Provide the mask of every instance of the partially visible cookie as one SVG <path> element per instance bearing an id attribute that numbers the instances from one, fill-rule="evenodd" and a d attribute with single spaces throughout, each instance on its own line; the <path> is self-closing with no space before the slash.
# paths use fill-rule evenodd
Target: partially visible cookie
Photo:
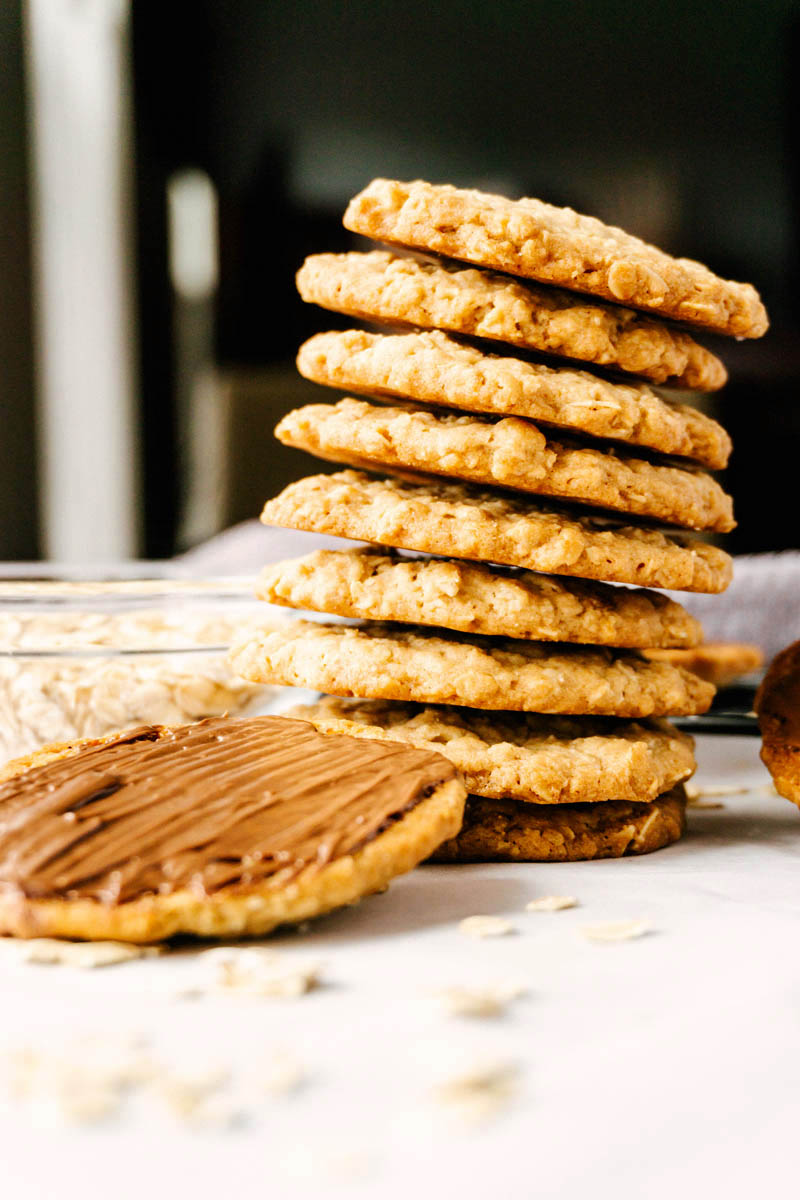
<path id="1" fill-rule="evenodd" d="M 479 484 L 502 487 L 695 529 L 726 532 L 735 527 L 731 499 L 710 475 L 696 468 L 657 464 L 619 452 L 548 439 L 532 422 L 516 417 L 497 418 L 382 405 L 346 398 L 335 404 L 313 404 L 291 411 L 276 425 L 275 436 L 283 443 L 333 461 L 363 467 L 441 475 Z"/>
<path id="2" fill-rule="evenodd" d="M 695 768 L 692 739 L 664 721 L 627 722 L 611 718 L 547 716 L 537 714 L 489 713 L 452 707 L 436 707 L 377 701 L 348 701 L 327 697 L 316 704 L 299 706 L 290 714 L 311 723 L 322 732 L 401 742 L 444 754 L 459 770 L 470 793 L 487 797 L 514 799 L 536 804 L 597 803 L 618 800 L 649 802 L 674 785 L 689 778 Z"/>
<path id="3" fill-rule="evenodd" d="M 684 332 L 625 309 L 487 272 L 444 263 L 423 262 L 382 251 L 364 253 L 320 254 L 308 257 L 297 275 L 297 287 L 304 300 L 361 319 L 390 325 L 413 326 L 498 341 L 534 352 L 571 359 L 640 376 L 657 383 L 708 391 L 720 389 L 727 380 L 727 371 L 719 359 Z"/>
<path id="4" fill-rule="evenodd" d="M 380 548 L 343 551 L 321 550 L 303 557 L 271 564 L 263 570 L 256 590 L 260 598 L 274 604 L 356 618 L 434 626 L 485 635 L 637 648 L 643 646 L 691 646 L 702 638 L 702 626 L 677 603 L 652 590 L 623 588 L 450 559 L 409 558 Z"/>
<path id="5" fill-rule="evenodd" d="M 251 681 L 310 688 L 335 695 L 453 705 L 496 710 L 640 717 L 691 714 L 707 711 L 715 689 L 682 668 L 651 662 L 634 651 L 483 638 L 370 623 L 358 627 L 297 620 L 274 632 L 260 633 L 231 649 L 230 662 L 233 670 Z"/>
<path id="6" fill-rule="evenodd" d="M 4 767 L 0 787 L 0 935 L 148 942 L 180 934 L 220 937 L 262 934 L 283 923 L 299 921 L 358 900 L 408 870 L 459 829 L 466 792 L 451 763 L 443 756 L 400 744 L 320 734 L 305 722 L 270 716 L 238 719 L 215 718 L 182 727 L 145 726 L 109 737 L 50 747 Z"/>
<path id="7" fill-rule="evenodd" d="M 724 591 L 731 579 L 731 557 L 717 547 L 682 536 L 539 506 L 522 498 L 462 485 L 431 482 L 421 485 L 371 477 L 361 472 L 347 471 L 308 477 L 292 484 L 265 505 L 262 522 L 428 553 L 504 564 L 540 572 L 671 589 L 714 593 Z"/>
<path id="8" fill-rule="evenodd" d="M 763 654 L 758 646 L 750 644 L 719 642 L 708 642 L 688 648 L 649 648 L 643 651 L 648 658 L 682 666 L 718 688 L 727 686 L 738 678 L 760 668 L 763 664 Z"/>
<path id="9" fill-rule="evenodd" d="M 652 852 L 678 841 L 685 830 L 686 797 L 683 786 L 679 785 L 650 803 L 611 802 L 602 804 L 580 804 L 556 806 L 535 806 L 511 800 L 497 800 L 469 796 L 461 831 L 437 850 L 430 861 L 454 863 L 477 861 L 521 861 L 525 862 L 570 861 L 618 857 Z"/>
<path id="10" fill-rule="evenodd" d="M 776 791 L 800 807 L 800 640 L 781 651 L 771 663 L 754 700 L 762 737 L 761 757 L 772 776 Z"/>
<path id="11" fill-rule="evenodd" d="M 392 335 L 350 330 L 317 334 L 301 346 L 296 360 L 299 371 L 307 378 L 324 385 L 368 395 L 401 399 L 502 416 L 520 416 L 557 428 L 644 447 L 666 454 L 687 457 L 715 471 L 726 467 L 732 446 L 729 435 L 717 422 L 691 406 L 664 399 L 646 384 L 613 382 L 577 368 L 559 368 L 485 352 L 436 330 Z"/>
<path id="12" fill-rule="evenodd" d="M 350 202 L 343 220 L 346 228 L 372 238 L 485 266 L 653 311 L 659 315 L 738 337 L 760 337 L 769 324 L 765 309 L 753 285 L 721 279 L 700 262 L 671 256 L 620 229 L 590 217 L 531 198 L 513 199 L 447 185 L 376 179 Z"/>

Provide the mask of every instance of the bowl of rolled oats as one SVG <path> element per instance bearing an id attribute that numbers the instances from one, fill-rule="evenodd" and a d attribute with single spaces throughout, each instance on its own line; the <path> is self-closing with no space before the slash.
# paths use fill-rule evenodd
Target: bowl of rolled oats
<path id="1" fill-rule="evenodd" d="M 230 643 L 259 629 L 276 627 L 285 617 L 254 597 L 252 580 L 115 577 L 102 579 L 49 574 L 38 566 L 36 579 L 20 568 L 0 576 L 0 762 L 26 755 L 48 743 L 101 735 L 140 724 L 180 724 L 226 713 L 233 716 L 269 711 L 281 689 L 250 683 L 236 676 L 226 664 Z"/>

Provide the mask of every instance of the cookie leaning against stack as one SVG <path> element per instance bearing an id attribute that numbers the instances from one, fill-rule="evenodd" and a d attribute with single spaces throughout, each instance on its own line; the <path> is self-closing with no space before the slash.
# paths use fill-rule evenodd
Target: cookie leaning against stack
<path id="1" fill-rule="evenodd" d="M 526 860 L 603 857 L 651 851 L 680 837 L 686 808 L 682 784 L 694 769 L 691 742 L 662 719 L 707 710 L 714 688 L 672 662 L 648 660 L 641 649 L 689 650 L 701 642 L 702 629 L 677 603 L 641 587 L 720 592 L 730 581 L 731 561 L 724 552 L 675 529 L 726 531 L 733 527 L 731 500 L 707 471 L 725 467 L 732 444 L 721 426 L 692 407 L 662 398 L 649 384 L 716 390 L 727 380 L 723 364 L 675 321 L 741 337 L 761 336 L 767 317 L 754 288 L 720 279 L 698 263 L 673 258 L 612 226 L 533 200 L 518 201 L 447 187 L 376 180 L 349 204 L 346 227 L 402 249 L 310 257 L 297 275 L 300 294 L 311 303 L 398 331 L 319 333 L 299 349 L 298 368 L 310 380 L 360 396 L 287 413 L 275 432 L 283 442 L 357 469 L 300 480 L 265 506 L 266 523 L 373 542 L 367 549 L 320 552 L 264 570 L 259 595 L 270 602 L 362 621 L 358 626 L 302 622 L 236 647 L 232 662 L 247 678 L 322 690 L 332 697 L 301 712 L 319 730 L 439 750 L 460 770 L 471 793 L 462 830 L 436 853 L 442 862 L 490 858 Z"/>

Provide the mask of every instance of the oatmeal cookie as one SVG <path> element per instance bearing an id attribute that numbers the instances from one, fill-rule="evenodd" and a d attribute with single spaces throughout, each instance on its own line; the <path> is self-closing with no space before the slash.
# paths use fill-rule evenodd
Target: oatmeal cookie
<path id="1" fill-rule="evenodd" d="M 625 647 L 658 646 L 692 647 L 702 638 L 702 626 L 676 602 L 650 589 L 630 589 L 451 559 L 410 558 L 388 549 L 369 548 L 344 551 L 320 550 L 303 557 L 271 564 L 263 570 L 256 590 L 260 598 L 274 604 L 349 617 L 433 626 L 486 635 Z"/>
<path id="2" fill-rule="evenodd" d="M 230 655 L 231 668 L 251 681 L 310 688 L 340 696 L 456 705 L 474 708 L 545 713 L 589 714 L 637 717 L 694 714 L 708 710 L 715 688 L 681 668 L 649 661 L 634 651 L 490 638 L 369 623 L 357 627 L 297 620 L 274 632 L 258 634 L 234 647 Z"/>
<path id="3" fill-rule="evenodd" d="M 307 723 L 276 716 L 238 719 L 216 718 L 181 727 L 145 726 L 104 738 L 48 747 L 3 768 L 0 786 L 0 932 L 23 937 L 55 937 L 147 943 L 180 934 L 221 937 L 262 934 L 285 922 L 297 922 L 355 901 L 410 869 L 459 828 L 466 792 L 451 762 L 441 755 L 398 744 L 320 734 Z"/>
<path id="4" fill-rule="evenodd" d="M 469 793 L 499 799 L 508 798 L 540 805 L 618 801 L 649 802 L 679 782 L 689 779 L 695 768 L 692 739 L 661 719 L 635 722 L 606 718 L 487 712 L 443 706 L 427 706 L 379 701 L 346 701 L 329 696 L 316 704 L 297 706 L 290 714 L 311 723 L 322 732 L 401 742 L 442 753 L 460 770 Z"/>
<path id="5" fill-rule="evenodd" d="M 476 861 L 572 861 L 618 857 L 655 851 L 679 840 L 685 829 L 686 799 L 683 785 L 678 786 L 647 804 L 623 802 L 538 807 L 512 800 L 496 800 L 469 796 L 461 831 L 437 850 L 430 861 L 452 863 Z"/>
<path id="6" fill-rule="evenodd" d="M 266 504 L 261 518 L 264 523 L 355 539 L 414 551 L 496 563 L 553 574 L 679 590 L 716 593 L 726 590 L 732 575 L 731 557 L 719 548 L 681 535 L 624 525 L 619 522 L 538 505 L 524 498 L 463 485 L 434 482 L 412 484 L 397 480 L 373 478 L 363 472 L 345 471 L 334 474 L 313 476 L 295 482 Z"/>
<path id="7" fill-rule="evenodd" d="M 350 202 L 343 221 L 348 229 L 374 239 L 439 254 L 651 311 L 665 317 L 736 337 L 760 337 L 769 326 L 766 311 L 753 285 L 721 279 L 700 262 L 671 256 L 619 228 L 590 217 L 531 198 L 514 199 L 446 185 L 376 179 Z"/>
<path id="8" fill-rule="evenodd" d="M 627 309 L 585 299 L 559 289 L 541 287 L 490 272 L 443 263 L 422 262 L 380 250 L 365 253 L 319 254 L 307 258 L 297 275 L 297 287 L 303 300 L 371 322 L 438 330 L 501 342 L 533 352 L 574 360 L 643 377 L 657 384 L 708 391 L 720 389 L 728 378 L 722 361 L 684 332 Z"/>
<path id="9" fill-rule="evenodd" d="M 647 384 L 613 382 L 577 368 L 556 367 L 486 352 L 437 330 L 392 335 L 350 330 L 317 334 L 301 346 L 296 360 L 299 371 L 309 380 L 346 391 L 496 415 L 524 417 L 551 427 L 624 443 L 695 461 L 714 471 L 725 468 L 731 451 L 731 439 L 721 425 L 694 407 L 662 398 Z"/>
<path id="10" fill-rule="evenodd" d="M 763 665 L 763 655 L 759 647 L 753 644 L 718 642 L 708 642 L 689 648 L 648 648 L 644 652 L 650 659 L 669 662 L 684 667 L 719 688 L 727 686 L 740 677 L 756 670 Z"/>
<path id="11" fill-rule="evenodd" d="M 387 470 L 441 475 L 473 483 L 507 488 L 698 530 L 727 532 L 735 527 L 731 498 L 709 474 L 696 468 L 657 464 L 619 452 L 548 439 L 531 421 L 515 417 L 497 418 L 379 405 L 347 397 L 336 404 L 312 404 L 289 412 L 277 425 L 274 435 L 283 443 L 332 461 Z"/>

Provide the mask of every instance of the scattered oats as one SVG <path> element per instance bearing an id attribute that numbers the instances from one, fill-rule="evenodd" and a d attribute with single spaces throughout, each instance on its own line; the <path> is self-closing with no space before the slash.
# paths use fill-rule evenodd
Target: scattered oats
<path id="1" fill-rule="evenodd" d="M 720 801 L 708 800 L 699 798 L 688 799 L 688 806 L 697 810 L 719 810 L 725 808 L 725 804 Z"/>
<path id="2" fill-rule="evenodd" d="M 481 938 L 504 936 L 515 932 L 515 928 L 511 922 L 504 918 L 487 915 L 474 915 L 461 920 L 459 924 L 460 932 L 470 937 Z"/>
<path id="3" fill-rule="evenodd" d="M 518 1081 L 518 1068 L 507 1062 L 496 1062 L 479 1066 L 463 1075 L 454 1077 L 437 1087 L 436 1094 L 442 1104 L 458 1111 L 461 1116 L 471 1122 L 484 1120 L 492 1117 L 509 1104 L 517 1089 Z"/>
<path id="4" fill-rule="evenodd" d="M 38 938 L 29 940 L 15 939 L 12 944 L 18 960 L 22 962 L 51 965 L 55 964 L 85 968 L 103 967 L 133 960 L 158 956 L 165 948 L 161 946 L 145 946 L 109 941 L 87 942 L 75 942 L 46 938 Z"/>
<path id="5" fill-rule="evenodd" d="M 79 1124 L 99 1122 L 117 1114 L 121 1106 L 123 1096 L 118 1090 L 98 1084 L 91 1080 L 82 1080 L 71 1087 L 67 1087 L 59 1098 L 61 1112 L 66 1119 Z"/>
<path id="6" fill-rule="evenodd" d="M 270 1095 L 287 1095 L 299 1089 L 307 1081 L 307 1071 L 300 1062 L 288 1054 L 282 1052 L 274 1055 L 257 1073 L 257 1079 L 260 1090 Z"/>
<path id="7" fill-rule="evenodd" d="M 610 942 L 628 940 L 642 937 L 651 931 L 652 927 L 650 922 L 645 919 L 633 920 L 611 921 L 582 926 L 580 932 L 587 940 L 602 942 Z"/>
<path id="8" fill-rule="evenodd" d="M 117 1114 L 127 1093 L 151 1081 L 155 1072 L 153 1064 L 144 1055 L 121 1051 L 120 1046 L 98 1047 L 90 1042 L 80 1044 L 81 1057 L 68 1060 L 57 1054 L 26 1048 L 8 1057 L 7 1088 L 15 1098 L 33 1104 L 35 1109 L 58 1113 L 65 1120 L 78 1123 L 93 1123 Z"/>
<path id="9" fill-rule="evenodd" d="M 221 1068 L 195 1077 L 163 1072 L 156 1081 L 156 1090 L 176 1117 L 185 1122 L 193 1124 L 231 1124 L 236 1114 L 236 1106 L 225 1101 L 220 1102 L 217 1093 L 226 1086 L 229 1080 L 229 1073 Z"/>
<path id="10" fill-rule="evenodd" d="M 262 948 L 231 948 L 212 949 L 199 956 L 203 965 L 210 967 L 210 971 L 194 990 L 226 993 L 291 998 L 299 996 L 315 988 L 320 983 L 321 965 L 317 962 L 301 962 L 295 959 L 285 959 L 274 951 Z"/>
<path id="11" fill-rule="evenodd" d="M 527 903 L 525 907 L 526 911 L 543 912 L 553 912 L 575 907 L 579 904 L 575 897 L 569 896 L 548 895 L 533 899 Z"/>
<path id="12" fill-rule="evenodd" d="M 447 1011 L 452 1015 L 484 1018 L 502 1015 L 511 1003 L 526 993 L 526 989 L 518 985 L 507 985 L 493 988 L 452 987 L 440 992 L 439 996 Z"/>

